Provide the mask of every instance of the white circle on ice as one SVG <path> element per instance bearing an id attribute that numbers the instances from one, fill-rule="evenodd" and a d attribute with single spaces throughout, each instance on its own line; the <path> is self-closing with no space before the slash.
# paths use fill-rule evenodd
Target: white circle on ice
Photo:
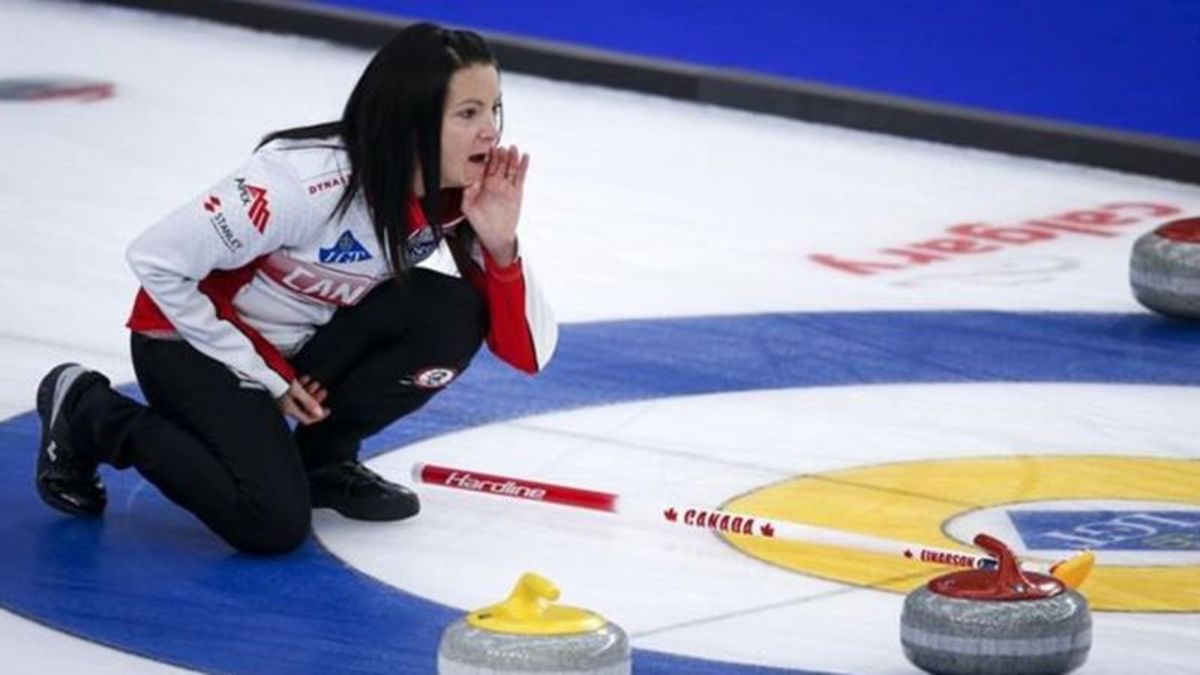
<path id="1" fill-rule="evenodd" d="M 533 416 L 443 435 L 376 457 L 371 467 L 392 479 L 407 483 L 413 463 L 423 462 L 614 492 L 624 497 L 713 507 L 741 494 L 803 474 L 891 462 L 1020 454 L 1178 456 L 1178 448 L 1192 447 L 1200 388 L 1142 385 L 966 383 L 812 387 L 665 398 Z M 392 526 L 356 523 L 319 511 L 314 528 L 324 547 L 353 567 L 397 588 L 467 611 L 500 601 L 523 571 L 538 571 L 562 588 L 562 602 L 595 610 L 629 631 L 637 647 L 710 659 L 784 667 L 858 672 L 905 664 L 894 642 L 900 596 L 809 577 L 751 559 L 705 531 L 665 527 L 608 514 L 419 486 L 423 507 L 420 517 Z M 805 643 L 822 648 L 797 650 L 794 626 L 805 626 Z"/>

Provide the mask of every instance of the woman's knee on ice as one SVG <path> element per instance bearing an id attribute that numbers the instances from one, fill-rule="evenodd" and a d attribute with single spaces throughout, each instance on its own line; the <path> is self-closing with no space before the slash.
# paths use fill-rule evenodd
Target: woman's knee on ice
<path id="1" fill-rule="evenodd" d="M 311 530 L 311 508 L 305 499 L 303 503 L 279 504 L 244 510 L 233 530 L 223 535 L 227 542 L 241 552 L 263 555 L 275 555 L 289 552 L 299 547 L 307 538 Z"/>

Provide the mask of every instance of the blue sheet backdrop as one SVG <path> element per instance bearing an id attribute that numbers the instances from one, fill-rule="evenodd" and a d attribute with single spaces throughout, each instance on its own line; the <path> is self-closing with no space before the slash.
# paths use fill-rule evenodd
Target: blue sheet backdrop
<path id="1" fill-rule="evenodd" d="M 317 4 L 369 10 L 508 34 L 698 65 L 732 69 L 985 109 L 1190 141 L 1200 141 L 1200 0 L 834 0 L 608 0 L 592 3 L 509 0 L 500 3 L 459 0 L 314 0 Z"/>

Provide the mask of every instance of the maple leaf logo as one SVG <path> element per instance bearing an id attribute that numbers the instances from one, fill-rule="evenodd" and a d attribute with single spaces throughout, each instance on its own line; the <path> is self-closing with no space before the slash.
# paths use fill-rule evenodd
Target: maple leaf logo
<path id="1" fill-rule="evenodd" d="M 676 522 L 678 514 L 673 507 L 669 507 L 668 509 L 663 512 L 664 517 L 671 522 Z"/>
<path id="2" fill-rule="evenodd" d="M 764 537 L 774 537 L 775 531 L 774 527 L 769 523 L 764 523 L 761 528 L 761 532 Z"/>

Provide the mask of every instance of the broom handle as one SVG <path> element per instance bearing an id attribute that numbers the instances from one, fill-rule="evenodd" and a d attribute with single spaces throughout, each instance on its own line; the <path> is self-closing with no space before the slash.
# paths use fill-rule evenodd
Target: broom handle
<path id="1" fill-rule="evenodd" d="M 910 560 L 932 564 L 992 570 L 999 563 L 994 557 L 958 550 L 944 549 L 886 538 L 718 509 L 668 504 L 650 504 L 627 499 L 613 493 L 437 465 L 418 463 L 413 468 L 414 480 L 425 484 L 522 500 L 629 516 L 634 515 L 663 524 L 758 538 L 800 542 L 897 556 Z M 1022 560 L 1022 568 L 1047 574 L 1053 565 L 1039 561 Z"/>

